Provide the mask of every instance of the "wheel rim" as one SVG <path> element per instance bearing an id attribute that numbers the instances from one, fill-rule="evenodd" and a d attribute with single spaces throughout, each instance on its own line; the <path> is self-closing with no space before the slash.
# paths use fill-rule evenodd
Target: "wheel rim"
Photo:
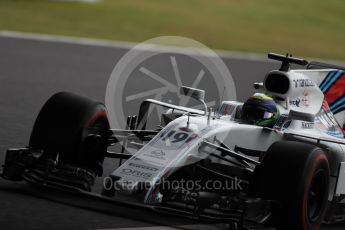
<path id="1" fill-rule="evenodd" d="M 311 222 L 316 222 L 320 217 L 322 213 L 324 200 L 325 200 L 326 190 L 326 174 L 324 170 L 320 170 L 318 171 L 317 171 L 312 181 L 310 189 L 308 195 L 308 202 L 307 209 L 308 217 Z"/>

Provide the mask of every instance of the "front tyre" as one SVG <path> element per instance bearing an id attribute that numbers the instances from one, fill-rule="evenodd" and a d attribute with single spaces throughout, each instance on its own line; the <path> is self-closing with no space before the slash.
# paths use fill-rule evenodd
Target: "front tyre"
<path id="1" fill-rule="evenodd" d="M 329 189 L 329 179 L 330 173 L 329 164 L 326 156 L 321 149 L 309 144 L 291 141 L 281 141 L 273 144 L 269 149 L 261 164 L 255 171 L 255 179 L 253 182 L 253 191 L 256 196 L 265 199 L 278 201 L 281 205 L 278 225 L 279 230 L 319 230 L 327 208 Z"/>
<path id="2" fill-rule="evenodd" d="M 106 150 L 107 146 L 102 144 L 90 146 L 87 141 L 88 134 L 93 134 L 97 135 L 109 130 L 109 123 L 107 118 L 106 109 L 102 103 L 91 100 L 87 98 L 66 92 L 61 92 L 54 95 L 45 103 L 36 119 L 30 138 L 29 145 L 31 148 L 44 150 L 44 156 L 40 159 L 43 164 L 48 159 L 53 159 L 58 158 L 61 163 L 88 170 L 98 175 L 102 175 L 102 165 L 104 158 L 104 153 Z"/>

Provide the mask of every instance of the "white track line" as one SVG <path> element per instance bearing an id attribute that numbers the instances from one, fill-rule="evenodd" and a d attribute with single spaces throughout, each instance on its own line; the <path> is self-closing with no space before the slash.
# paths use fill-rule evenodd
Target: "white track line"
<path id="1" fill-rule="evenodd" d="M 124 49 L 130 49 L 139 43 L 119 41 L 100 39 L 77 37 L 57 35 L 52 35 L 35 33 L 21 32 L 4 30 L 0 30 L 0 37 L 4 37 L 22 39 L 35 40 L 49 42 L 55 42 L 72 44 L 90 46 L 95 46 L 115 48 Z M 274 62 L 268 59 L 266 54 L 253 53 L 249 53 L 233 51 L 218 50 L 214 50 L 220 57 L 225 58 L 241 60 L 253 61 L 260 62 Z M 344 61 L 335 60 L 329 59 L 314 58 L 308 57 L 303 57 L 309 60 L 319 61 L 321 62 L 332 63 L 338 65 L 344 66 L 345 65 Z M 167 47 L 163 50 L 174 50 L 174 47 Z M 180 47 L 176 47 L 176 49 L 181 49 Z"/>
<path id="2" fill-rule="evenodd" d="M 48 42 L 55 42 L 72 44 L 90 46 L 96 46 L 117 48 L 126 49 L 130 49 L 136 45 L 136 43 L 117 41 L 108 40 L 77 37 L 57 35 L 53 35 L 33 33 L 21 32 L 14 31 L 0 30 L 0 37 L 14 38 L 21 39 L 34 40 Z M 246 60 L 260 61 L 264 62 L 268 62 L 267 56 L 263 54 L 252 53 L 232 52 L 221 50 L 214 50 L 218 55 L 224 58 L 228 58 Z"/>
<path id="3" fill-rule="evenodd" d="M 3 30 L 1 31 L 0 32 L 0 36 L 3 37 L 22 39 L 33 40 L 43 41 L 48 42 L 52 42 L 65 43 L 81 45 L 90 46 L 102 46 L 106 47 L 123 48 L 128 48 L 128 49 L 132 48 L 135 44 L 133 43 L 125 42 L 113 41 L 109 40 L 95 39 L 76 37 L 69 36 L 51 35 L 45 34 L 29 33 L 23 32 L 9 31 Z"/>

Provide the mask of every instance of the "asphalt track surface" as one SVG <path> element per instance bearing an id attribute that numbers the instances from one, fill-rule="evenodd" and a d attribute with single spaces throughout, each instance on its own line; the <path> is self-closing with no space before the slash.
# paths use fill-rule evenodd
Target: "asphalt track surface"
<path id="1" fill-rule="evenodd" d="M 60 91 L 70 91 L 90 97 L 100 101 L 104 101 L 104 94 L 108 79 L 117 61 L 127 52 L 127 48 L 72 44 L 60 42 L 42 41 L 27 39 L 0 37 L 0 163 L 2 163 L 7 148 L 26 146 L 34 120 L 44 102 L 53 94 Z M 160 217 L 148 212 L 141 212 L 117 205 L 94 201 L 90 202 L 71 195 L 32 187 L 24 183 L 13 183 L 0 179 L 0 229 L 104 229 L 127 228 L 144 228 L 161 229 L 153 226 L 174 226 L 174 229 L 188 229 L 192 228 L 203 229 L 214 229 L 220 226 L 198 226 L 194 222 L 169 216 Z M 278 64 L 262 60 L 225 57 L 224 61 L 229 68 L 236 83 L 238 99 L 243 100 L 254 92 L 251 88 L 252 83 L 262 79 L 267 71 L 276 68 Z M 345 225 L 338 224 L 334 226 L 324 226 L 323 230 L 337 230 L 344 229 Z M 107 173 L 111 170 L 109 161 L 106 167 Z"/>

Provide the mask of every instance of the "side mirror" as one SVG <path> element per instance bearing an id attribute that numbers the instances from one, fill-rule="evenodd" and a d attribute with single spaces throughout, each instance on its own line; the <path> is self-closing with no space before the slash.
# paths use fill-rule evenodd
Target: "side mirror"
<path id="1" fill-rule="evenodd" d="M 264 83 L 262 82 L 256 82 L 253 84 L 254 88 L 255 90 L 256 88 L 256 90 L 264 88 Z"/>
<path id="2" fill-rule="evenodd" d="M 203 90 L 198 89 L 185 86 L 181 86 L 180 89 L 180 94 L 187 96 L 188 96 L 195 99 L 199 101 L 204 101 L 205 95 L 205 91 Z"/>
<path id="3" fill-rule="evenodd" d="M 290 110 L 288 118 L 290 120 L 299 120 L 309 122 L 314 122 L 315 118 L 315 115 L 314 114 L 306 113 L 294 110 Z"/>
<path id="4" fill-rule="evenodd" d="M 185 86 L 181 86 L 180 89 L 180 94 L 187 96 L 188 96 L 195 99 L 203 104 L 205 108 L 205 115 L 207 112 L 207 106 L 204 100 L 205 98 L 205 91 L 203 90 L 190 87 Z"/>

